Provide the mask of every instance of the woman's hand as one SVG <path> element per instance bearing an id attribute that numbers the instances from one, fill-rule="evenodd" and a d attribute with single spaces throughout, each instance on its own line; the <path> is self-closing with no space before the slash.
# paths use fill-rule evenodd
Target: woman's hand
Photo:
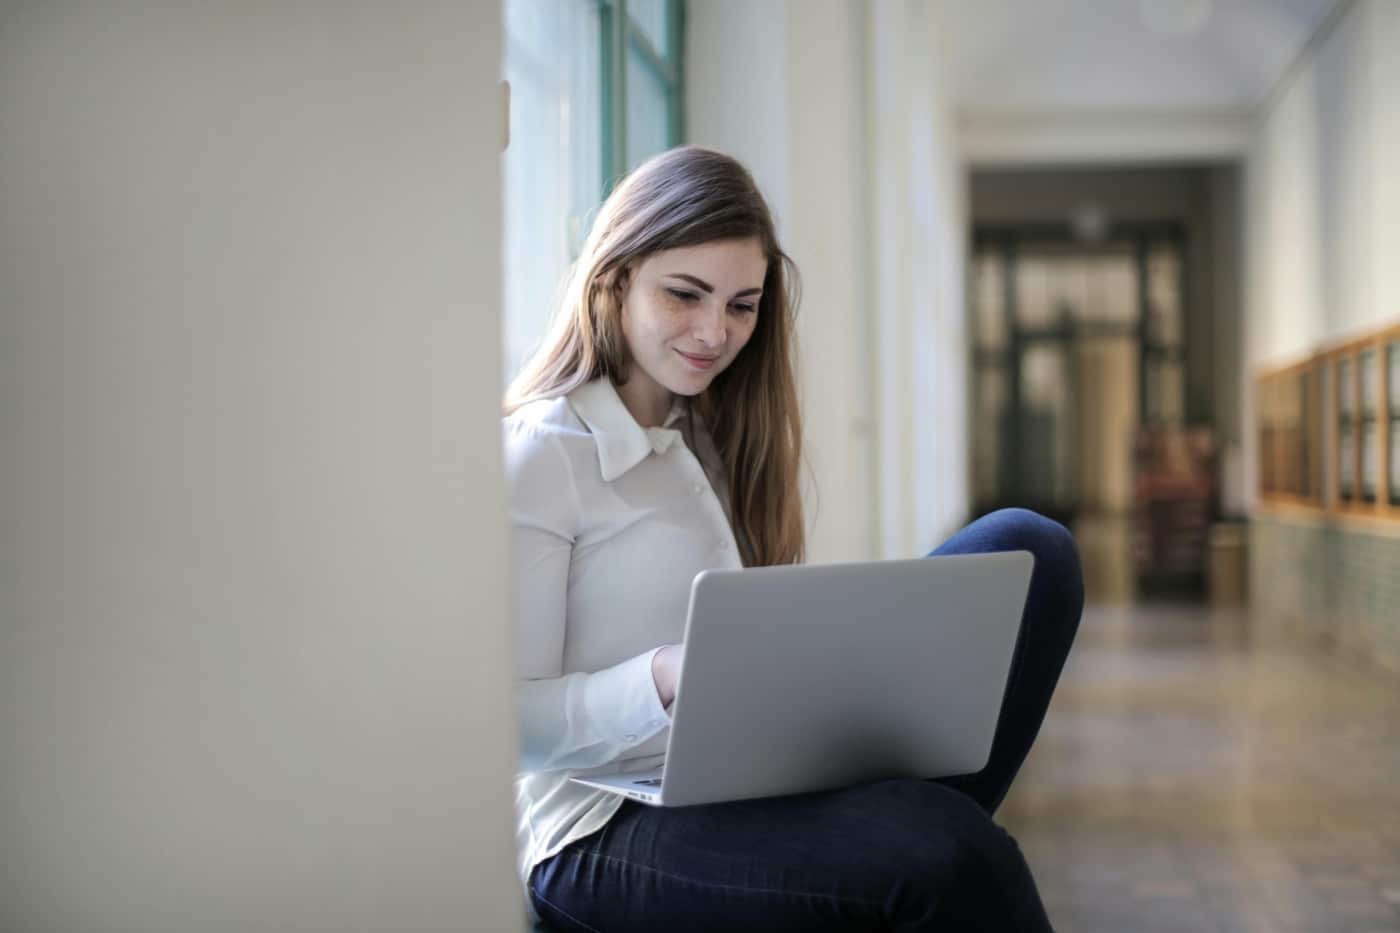
<path id="1" fill-rule="evenodd" d="M 663 707 L 669 708 L 674 700 L 684 652 L 684 646 L 680 644 L 673 644 L 662 647 L 653 657 L 651 668 L 654 682 Z"/>

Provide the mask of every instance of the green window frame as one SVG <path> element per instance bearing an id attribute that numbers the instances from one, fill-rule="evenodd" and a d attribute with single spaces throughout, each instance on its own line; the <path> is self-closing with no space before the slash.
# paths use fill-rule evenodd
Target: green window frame
<path id="1" fill-rule="evenodd" d="M 685 136 L 683 52 L 684 48 L 685 0 L 599 0 L 602 47 L 601 52 L 602 194 L 605 199 L 617 182 L 644 157 L 680 144 Z M 663 147 L 645 146 L 632 136 L 639 128 L 630 124 L 629 93 L 638 94 L 641 89 L 629 88 L 629 71 L 659 84 L 666 111 Z"/>
<path id="2" fill-rule="evenodd" d="M 505 259 L 503 370 L 507 383 L 539 341 L 558 300 L 558 286 L 577 257 L 599 208 L 618 180 L 644 158 L 681 143 L 685 136 L 683 62 L 686 8 L 684 0 L 504 0 L 504 75 L 510 83 L 511 139 L 503 162 Z"/>

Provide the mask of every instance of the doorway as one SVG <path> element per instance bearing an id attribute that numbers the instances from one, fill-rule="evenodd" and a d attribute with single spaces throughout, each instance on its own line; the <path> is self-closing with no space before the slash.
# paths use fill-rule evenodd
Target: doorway
<path id="1" fill-rule="evenodd" d="M 1128 602 L 1135 592 L 1134 539 L 1134 452 L 1141 427 L 1180 425 L 1185 415 L 1186 331 L 1186 234 L 1178 224 L 1116 225 L 1095 241 L 1077 237 L 1068 226 L 978 227 L 972 255 L 973 411 L 973 495 L 977 514 L 1008 506 L 1029 507 L 1071 527 L 1080 543 L 1089 598 L 1106 602 Z"/>

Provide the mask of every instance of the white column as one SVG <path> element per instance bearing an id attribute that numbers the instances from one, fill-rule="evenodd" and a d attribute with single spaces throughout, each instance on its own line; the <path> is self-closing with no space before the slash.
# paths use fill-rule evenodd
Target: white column
<path id="1" fill-rule="evenodd" d="M 750 166 L 774 209 L 783 241 L 802 272 L 803 294 L 798 326 L 806 446 L 812 481 L 804 483 L 811 560 L 846 560 L 923 553 L 964 519 L 967 506 L 967 376 L 963 289 L 964 197 L 946 77 L 942 70 L 940 8 L 920 0 L 807 0 L 803 2 L 710 0 L 690 6 L 687 93 L 690 141 L 729 151 Z"/>
<path id="2" fill-rule="evenodd" d="M 500 383 L 500 15 L 496 5 L 124 4 L 8 4 L 0 18 L 0 602 L 0 928 L 31 933 L 510 930 L 523 926 L 522 890 L 515 878 L 510 787 L 515 747 L 498 398 Z"/>
<path id="3" fill-rule="evenodd" d="M 937 65 L 942 32 L 937 10 L 918 0 L 881 0 L 870 6 L 868 45 L 869 180 L 872 216 L 868 246 L 871 256 L 870 299 L 874 323 L 880 555 L 888 557 L 911 556 L 927 550 L 965 519 L 968 499 L 966 402 L 967 394 L 963 245 L 966 235 L 962 172 L 953 135 L 947 79 Z"/>

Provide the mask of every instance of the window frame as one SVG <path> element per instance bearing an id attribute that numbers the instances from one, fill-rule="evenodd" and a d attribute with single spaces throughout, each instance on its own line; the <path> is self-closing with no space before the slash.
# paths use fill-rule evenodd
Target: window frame
<path id="1" fill-rule="evenodd" d="M 972 391 L 968 402 L 972 419 L 980 424 L 981 374 L 988 369 L 1000 368 L 1003 374 L 1004 406 L 998 416 L 1010 425 L 1020 425 L 1024 409 L 1021 381 L 1023 353 L 1034 344 L 1072 347 L 1079 337 L 1130 337 L 1138 341 L 1138 394 L 1137 429 L 1193 424 L 1189 384 L 1193 337 L 1188 284 L 1192 273 L 1190 244 L 1185 227 L 1177 221 L 1115 222 L 1101 240 L 1085 244 L 1068 223 L 976 223 L 965 267 L 967 325 L 971 334 L 969 368 Z M 1097 256 L 1119 249 L 1130 254 L 1137 273 L 1136 307 L 1132 318 L 1115 321 L 1062 319 L 1038 327 L 1019 321 L 1020 301 L 1018 277 L 1026 255 Z M 1023 447 L 1007 443 L 1000 423 L 980 426 L 973 432 L 994 431 L 997 475 L 983 487 L 973 483 L 973 510 L 979 514 L 1011 504 L 1031 504 L 1040 511 L 1067 521 L 1080 509 L 1077 458 L 1071 460 L 1068 498 L 1039 501 L 1027 500 L 1021 478 L 1027 469 Z M 1153 302 L 1150 290 L 1149 262 L 1155 250 L 1166 248 L 1175 253 L 1180 315 L 1174 340 L 1160 340 L 1151 323 Z M 996 258 L 1000 282 L 1001 344 L 995 348 L 980 343 L 977 264 L 983 256 Z M 1160 396 L 1149 383 L 1165 364 L 1181 368 L 1175 403 L 1180 418 L 1164 419 Z M 1069 352 L 1070 380 L 1077 380 L 1077 353 Z"/>
<path id="2" fill-rule="evenodd" d="M 1298 508 L 1348 521 L 1368 523 L 1400 524 L 1400 491 L 1390 483 L 1392 438 L 1400 429 L 1400 413 L 1391 404 L 1391 353 L 1400 357 L 1400 324 L 1388 324 L 1363 335 L 1320 349 L 1300 362 L 1259 371 L 1255 378 L 1256 395 L 1252 428 L 1259 443 L 1256 485 L 1258 501 L 1265 511 Z M 1281 473 L 1277 450 L 1268 450 L 1264 444 L 1271 394 L 1303 372 L 1309 373 L 1311 390 L 1322 395 L 1316 400 L 1320 423 L 1304 428 L 1316 431 L 1324 454 L 1310 462 L 1313 496 L 1296 496 L 1276 487 Z M 1344 378 L 1348 380 L 1353 407 L 1348 416 L 1351 472 L 1351 497 L 1342 497 L 1343 430 L 1342 391 Z M 1374 499 L 1367 499 L 1364 486 L 1363 439 L 1367 424 L 1374 424 L 1377 466 Z M 1367 412 L 1361 361 L 1366 352 L 1374 353 L 1375 406 Z"/>
<path id="3" fill-rule="evenodd" d="M 666 8 L 667 50 L 658 50 L 628 10 L 628 0 L 597 0 L 600 14 L 601 54 L 601 159 L 602 171 L 601 190 L 604 200 L 631 167 L 627 165 L 628 129 L 626 71 L 628 54 L 637 54 L 646 68 L 664 85 L 668 108 L 667 148 L 680 145 L 685 136 L 684 51 L 686 0 L 659 0 Z"/>
<path id="4" fill-rule="evenodd" d="M 633 151 L 650 154 L 653 147 L 679 145 L 684 139 L 686 0 L 657 0 L 643 9 L 640 0 L 506 0 L 503 47 L 503 77 L 528 85 L 531 93 L 544 95 L 547 112 L 521 110 L 526 94 L 512 94 L 510 121 L 527 121 L 510 141 L 503 171 L 503 220 L 508 232 L 503 261 L 523 274 L 515 288 L 508 282 L 503 299 L 503 374 L 507 387 L 543 337 L 560 300 L 560 284 L 579 255 L 599 209 L 617 183 L 633 167 L 626 162 L 630 132 Z M 628 65 L 650 99 L 629 127 L 627 100 Z M 545 238 L 535 259 L 522 258 L 527 237 Z M 526 182 L 538 171 L 549 173 L 547 194 L 533 195 L 544 187 Z M 512 221 L 523 234 L 510 237 Z"/>
<path id="5" fill-rule="evenodd" d="M 1264 502 L 1320 511 L 1325 508 L 1327 499 L 1325 460 L 1328 451 L 1324 383 L 1328 369 L 1324 358 L 1314 356 L 1302 361 L 1261 374 L 1256 381 L 1255 427 L 1259 452 L 1257 460 L 1259 499 Z M 1290 482 L 1296 472 L 1285 468 L 1289 458 L 1290 437 L 1280 432 L 1280 425 L 1274 421 L 1272 411 L 1279 395 L 1294 395 L 1299 406 L 1297 448 L 1291 453 L 1300 461 L 1296 478 L 1307 483 L 1301 490 Z"/>
<path id="6" fill-rule="evenodd" d="M 1387 358 L 1387 347 L 1400 338 L 1400 326 L 1391 326 L 1332 347 L 1324 354 L 1333 367 L 1333 402 L 1329 411 L 1339 426 L 1329 445 L 1336 478 L 1329 485 L 1332 495 L 1329 509 L 1339 515 L 1400 521 L 1400 506 L 1391 505 L 1389 483 L 1389 435 L 1394 426 L 1389 413 Z M 1344 501 L 1340 494 L 1341 439 L 1340 380 L 1343 360 L 1348 363 L 1354 409 L 1351 418 L 1352 497 Z M 1364 485 L 1363 441 L 1367 424 L 1374 424 L 1377 464 L 1377 472 L 1374 498 L 1367 500 Z M 1377 403 L 1368 414 L 1361 361 L 1366 352 L 1372 353 L 1376 362 L 1373 373 Z"/>

